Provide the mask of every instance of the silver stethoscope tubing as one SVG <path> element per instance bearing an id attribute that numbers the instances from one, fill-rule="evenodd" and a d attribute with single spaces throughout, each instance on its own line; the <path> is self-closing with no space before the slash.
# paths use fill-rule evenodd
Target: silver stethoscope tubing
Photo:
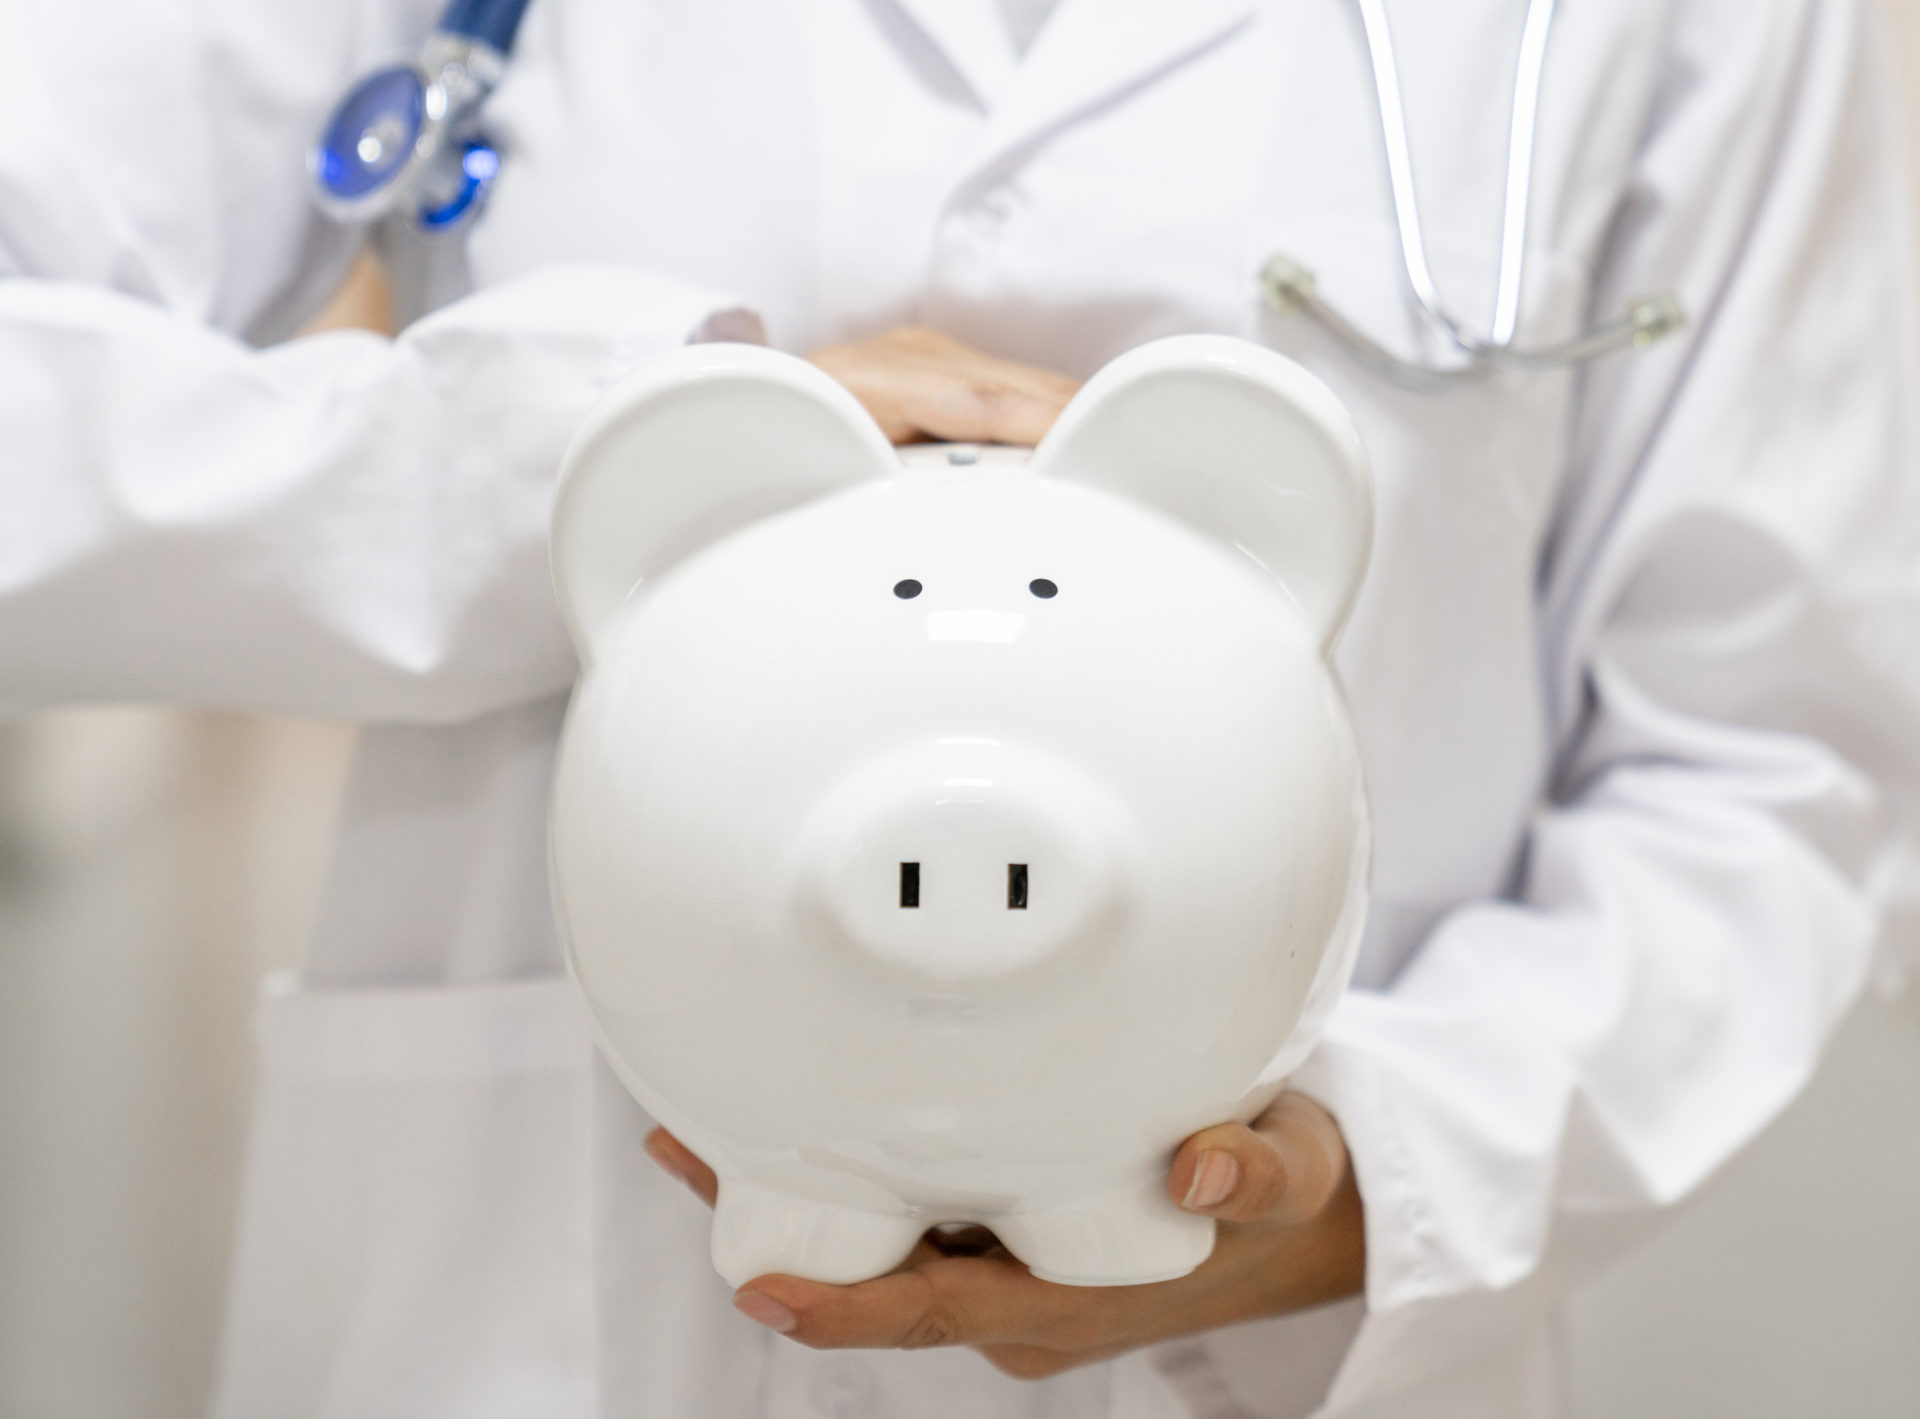
<path id="1" fill-rule="evenodd" d="M 1418 390 L 1439 390 L 1504 370 L 1535 371 L 1569 368 L 1628 347 L 1643 349 L 1686 324 L 1686 316 L 1676 297 L 1666 294 L 1635 299 L 1619 320 L 1561 342 L 1537 347 L 1515 346 L 1523 274 L 1541 84 L 1557 0 L 1528 0 L 1514 89 L 1495 308 L 1488 335 L 1476 336 L 1446 310 L 1430 268 L 1425 246 L 1398 69 L 1383 0 L 1356 0 L 1367 44 L 1404 272 L 1413 306 L 1429 329 L 1459 356 L 1455 363 L 1437 364 L 1407 359 L 1382 345 L 1320 296 L 1312 269 L 1284 254 L 1273 255 L 1259 277 L 1266 301 L 1280 313 L 1308 315 L 1369 369 L 1397 384 Z"/>

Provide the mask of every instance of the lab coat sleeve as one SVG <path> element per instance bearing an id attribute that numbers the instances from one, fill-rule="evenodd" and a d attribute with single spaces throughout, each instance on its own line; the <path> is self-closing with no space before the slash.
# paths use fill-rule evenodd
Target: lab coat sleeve
<path id="1" fill-rule="evenodd" d="M 0 281 L 0 713 L 77 701 L 144 700 L 380 720 L 451 721 L 564 689 L 576 668 L 551 592 L 546 536 L 551 489 L 566 438 L 601 389 L 632 362 L 697 337 L 750 334 L 758 325 L 725 298 L 637 270 L 555 267 L 457 301 L 392 340 L 353 330 L 313 336 L 261 351 L 153 304 L 87 284 L 16 277 Z"/>
<path id="2" fill-rule="evenodd" d="M 1618 357 L 1584 376 L 1563 507 L 1547 557 L 1540 611 L 1560 766 L 1527 835 L 1514 900 L 1466 905 L 1446 916 L 1389 989 L 1350 992 L 1296 1083 L 1341 1120 L 1366 1205 L 1368 1318 L 1331 1400 L 1336 1413 L 1486 1358 L 1752 1138 L 1802 1087 L 1869 969 L 1883 889 L 1910 834 L 1920 676 L 1920 497 L 1916 497 L 1915 366 L 1909 234 L 1884 38 L 1870 5 L 1799 0 L 1757 6 L 1716 1 L 1675 7 L 1671 60 L 1594 296 L 1602 311 L 1644 291 L 1678 290 L 1694 318 L 1686 336 L 1643 356 Z"/>

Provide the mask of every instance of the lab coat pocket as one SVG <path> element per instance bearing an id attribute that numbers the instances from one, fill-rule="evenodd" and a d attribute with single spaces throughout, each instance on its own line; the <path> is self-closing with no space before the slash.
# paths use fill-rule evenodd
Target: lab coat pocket
<path id="1" fill-rule="evenodd" d="M 593 1270 L 590 1264 L 593 1046 L 572 984 L 559 976 L 474 986 L 325 991 L 283 975 L 268 982 L 259 1017 L 261 1072 L 224 1349 L 212 1412 L 222 1418 L 491 1419 L 495 1416 L 592 1416 L 597 1409 Z"/>

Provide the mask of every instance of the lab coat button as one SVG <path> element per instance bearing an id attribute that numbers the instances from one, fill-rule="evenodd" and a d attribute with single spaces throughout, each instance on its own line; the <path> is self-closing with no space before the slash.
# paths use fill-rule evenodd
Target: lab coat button
<path id="1" fill-rule="evenodd" d="M 865 1419 L 875 1413 L 879 1389 L 870 1368 L 865 1363 L 846 1357 L 836 1356 L 825 1360 L 808 1384 L 808 1397 L 814 1410 L 825 1419 Z"/>

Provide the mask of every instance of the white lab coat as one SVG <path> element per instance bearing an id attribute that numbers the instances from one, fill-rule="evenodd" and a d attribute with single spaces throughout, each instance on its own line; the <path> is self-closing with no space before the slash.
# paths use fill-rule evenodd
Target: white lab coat
<path id="1" fill-rule="evenodd" d="M 262 1081 L 216 1411 L 221 1416 L 1029 1416 L 1538 1415 L 1553 1410 L 1558 1301 L 1763 1126 L 1801 1085 L 1868 967 L 1879 895 L 1895 870 L 1920 681 L 1920 487 L 1915 483 L 1913 305 L 1882 34 L 1856 0 L 1624 0 L 1564 7 L 1546 76 L 1522 337 L 1552 340 L 1641 293 L 1673 289 L 1694 317 L 1683 336 L 1575 375 L 1506 375 L 1444 396 L 1405 394 L 1362 375 L 1313 329 L 1262 309 L 1254 275 L 1274 249 L 1313 265 L 1328 296 L 1403 349 L 1424 340 L 1404 303 L 1363 50 L 1347 0 L 1066 0 L 1019 65 L 987 0 L 536 0 L 492 116 L 509 155 L 495 203 L 465 250 L 431 257 L 433 281 L 477 288 L 390 341 L 344 332 L 276 345 L 337 280 L 350 246 L 307 208 L 301 147 L 353 71 L 425 31 L 429 3 L 0 1 L 0 697 L 14 711 L 80 699 L 166 699 L 366 720 L 307 970 L 271 989 L 261 1011 Z M 1375 460 L 1381 506 L 1372 574 L 1340 652 L 1375 808 L 1375 902 L 1358 981 L 1298 1082 L 1345 1127 L 1368 1213 L 1366 1302 L 1217 1333 L 1025 1386 L 965 1353 L 813 1354 L 736 1317 L 705 1259 L 704 1212 L 639 1152 L 647 1121 L 595 1061 L 548 922 L 542 850 L 545 784 L 572 661 L 546 581 L 545 511 L 560 446 L 598 390 L 638 357 L 755 325 L 792 350 L 921 321 L 997 352 L 1083 374 L 1146 338 L 1209 329 L 1269 342 L 1318 371 L 1351 405 Z M 1434 266 L 1456 308 L 1490 309 L 1519 4 L 1393 5 Z"/>

